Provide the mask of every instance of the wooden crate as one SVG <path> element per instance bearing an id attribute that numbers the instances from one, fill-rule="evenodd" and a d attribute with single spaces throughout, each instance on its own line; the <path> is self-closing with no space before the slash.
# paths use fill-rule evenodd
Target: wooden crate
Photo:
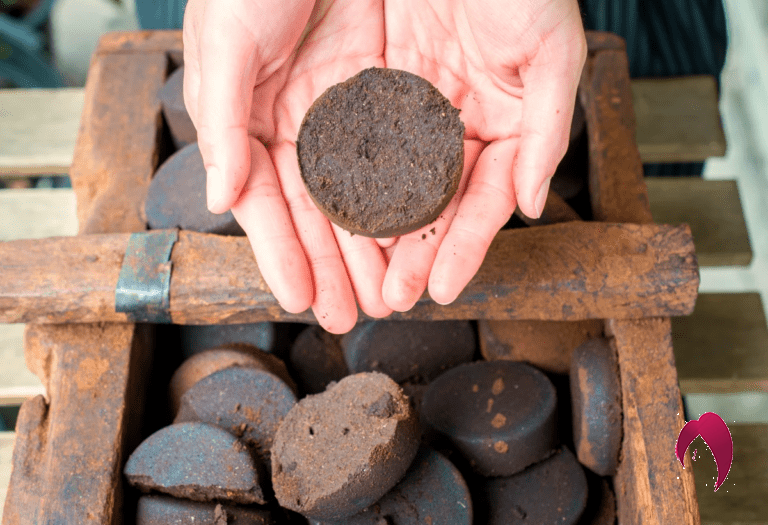
<path id="1" fill-rule="evenodd" d="M 65 319 L 49 313 L 55 308 L 48 304 L 49 315 L 4 310 L 11 322 L 67 322 L 80 324 L 30 324 L 25 332 L 25 353 L 30 367 L 40 376 L 49 394 L 26 401 L 19 416 L 11 479 L 2 525 L 41 523 L 120 524 L 124 517 L 122 467 L 140 438 L 139 430 L 152 362 L 154 337 L 153 326 L 122 322 L 104 307 L 81 319 L 71 310 Z M 181 32 L 114 33 L 103 38 L 94 56 L 85 93 L 85 105 L 71 173 L 78 202 L 78 216 L 81 234 L 129 233 L 146 229 L 142 203 L 159 160 L 167 153 L 157 93 L 171 68 L 179 61 L 182 49 Z M 605 320 L 605 330 L 618 352 L 622 386 L 623 438 L 620 466 L 614 482 L 620 524 L 700 524 L 690 457 L 684 471 L 675 460 L 673 448 L 684 418 L 671 344 L 669 318 L 645 318 L 651 312 L 690 313 L 699 280 L 689 229 L 675 230 L 681 249 L 666 255 L 679 264 L 682 300 L 664 308 L 615 309 L 622 317 Z M 588 34 L 590 52 L 580 91 L 588 124 L 592 213 L 595 219 L 654 237 L 664 232 L 653 225 L 639 155 L 634 142 L 634 115 L 624 42 L 610 34 Z M 546 302 L 528 307 L 524 314 L 496 305 L 493 284 L 510 276 L 501 265 L 485 267 L 486 277 L 472 286 L 484 293 L 451 312 L 450 317 L 567 319 L 593 317 L 603 310 L 588 307 L 574 313 Z M 270 305 L 256 317 L 218 318 L 222 323 L 261 320 L 310 320 L 307 316 L 288 318 Z M 212 318 L 210 309 L 196 317 L 179 306 L 174 322 L 204 322 Z M 237 255 L 243 248 L 238 243 L 191 235 Z M 541 226 L 550 238 L 574 233 L 563 225 Z M 441 318 L 439 307 L 422 308 L 421 318 Z M 632 245 L 609 248 L 604 257 L 620 257 Z M 123 236 L 102 237 L 119 245 Z M 496 246 L 512 238 L 500 234 Z M 636 277 L 630 272 L 622 278 L 629 283 Z M 500 253 L 513 253 L 515 249 L 502 246 Z M 596 225 L 598 233 L 612 228 Z M 575 303 L 588 295 L 570 297 Z M 600 296 L 600 286 L 589 293 Z M 605 248 L 599 238 L 595 248 Z"/>

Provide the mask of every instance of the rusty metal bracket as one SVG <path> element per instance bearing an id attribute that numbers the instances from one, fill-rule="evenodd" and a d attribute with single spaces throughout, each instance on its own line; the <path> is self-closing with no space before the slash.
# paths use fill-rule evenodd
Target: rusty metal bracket
<path id="1" fill-rule="evenodd" d="M 167 324 L 172 322 L 169 311 L 170 305 L 171 251 L 178 238 L 178 230 L 160 230 L 148 232 L 133 233 L 129 239 L 115 292 L 115 311 L 126 313 L 131 321 Z"/>

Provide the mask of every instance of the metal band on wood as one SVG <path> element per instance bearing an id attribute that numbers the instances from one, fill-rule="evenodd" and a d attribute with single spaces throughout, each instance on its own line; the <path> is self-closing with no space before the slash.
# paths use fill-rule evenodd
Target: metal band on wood
<path id="1" fill-rule="evenodd" d="M 170 306 L 171 251 L 178 238 L 178 230 L 163 230 L 132 234 L 128 242 L 115 293 L 115 311 L 127 313 L 132 322 L 171 323 Z"/>

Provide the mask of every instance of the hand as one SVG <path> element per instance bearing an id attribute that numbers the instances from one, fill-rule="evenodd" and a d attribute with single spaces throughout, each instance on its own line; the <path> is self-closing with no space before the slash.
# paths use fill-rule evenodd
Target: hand
<path id="1" fill-rule="evenodd" d="M 184 21 L 185 102 L 198 132 L 198 140 L 208 174 L 207 191 L 210 210 L 220 214 L 230 208 L 248 236 L 261 271 L 274 296 L 286 311 L 297 313 L 311 307 L 320 324 L 331 333 L 346 333 L 357 320 L 356 296 L 364 313 L 381 318 L 393 312 L 383 301 L 381 291 L 388 261 L 375 239 L 353 236 L 330 223 L 310 200 L 300 177 L 295 142 L 303 117 L 313 101 L 329 87 L 373 66 L 384 67 L 384 13 L 382 0 L 189 0 Z"/>
<path id="2" fill-rule="evenodd" d="M 576 91 L 586 57 L 586 42 L 577 0 L 385 0 L 385 66 L 410 71 L 432 82 L 461 112 L 460 116 L 465 126 L 465 169 L 458 192 L 436 223 L 399 238 L 390 261 L 382 292 L 387 305 L 398 312 L 410 309 L 428 286 L 431 297 L 440 304 L 452 303 L 478 270 L 496 233 L 509 220 L 517 205 L 528 216 L 536 218 L 541 214 L 552 175 L 567 149 Z"/>

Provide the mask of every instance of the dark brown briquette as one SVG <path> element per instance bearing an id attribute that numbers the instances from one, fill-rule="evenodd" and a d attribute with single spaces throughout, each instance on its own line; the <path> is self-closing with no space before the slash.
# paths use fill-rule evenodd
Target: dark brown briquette
<path id="1" fill-rule="evenodd" d="M 576 525 L 586 506 L 588 488 L 584 471 L 572 453 L 564 447 L 553 456 L 532 466 L 520 473 L 510 477 L 486 479 L 473 489 L 477 509 L 482 509 L 488 514 L 486 519 L 481 522 L 490 525 L 520 525 L 539 524 Z"/>
<path id="2" fill-rule="evenodd" d="M 181 423 L 160 429 L 141 443 L 128 459 L 124 472 L 129 483 L 145 492 L 153 490 L 181 498 L 197 501 L 208 501 L 219 500 L 247 504 L 256 503 L 265 504 L 260 480 L 252 457 L 246 446 L 225 430 L 205 423 Z"/>
<path id="3" fill-rule="evenodd" d="M 579 462 L 600 476 L 610 476 L 615 474 L 618 464 L 622 433 L 621 389 L 617 356 L 607 339 L 599 338 L 587 342 L 578 347 L 573 353 L 570 378 L 574 442 Z"/>
<path id="4" fill-rule="evenodd" d="M 204 503 L 158 495 L 145 495 L 139 498 L 136 525 L 277 525 L 281 522 L 270 510 L 215 503 Z"/>
<path id="5" fill-rule="evenodd" d="M 186 325 L 180 326 L 180 334 L 182 350 L 182 354 L 186 357 L 209 349 L 237 343 L 245 344 L 254 346 L 265 352 L 271 353 L 276 350 L 277 336 L 277 330 L 276 323 L 270 322 L 221 325 Z"/>
<path id="6" fill-rule="evenodd" d="M 616 497 L 607 478 L 599 477 L 587 470 L 584 471 L 587 476 L 588 492 L 588 496 L 585 510 L 581 518 L 577 525 L 616 525 L 617 514 L 616 511 Z"/>
<path id="7" fill-rule="evenodd" d="M 193 143 L 176 152 L 164 162 L 155 174 L 150 184 L 145 204 L 145 213 L 149 230 L 177 228 L 204 233 L 241 236 L 245 234 L 230 211 L 222 214 L 213 214 L 208 210 L 206 202 L 206 172 L 197 142 Z"/>
<path id="8" fill-rule="evenodd" d="M 505 361 L 493 361 L 461 365 L 446 372 L 431 383 L 422 401 L 422 415 L 429 427 L 449 440 L 479 474 L 486 476 L 510 476 L 553 453 L 557 443 L 556 426 L 556 391 L 550 380 L 540 371 L 525 363 Z"/>
<path id="9" fill-rule="evenodd" d="M 481 353 L 487 361 L 502 360 L 524 361 L 547 372 L 567 375 L 570 370 L 572 353 L 578 346 L 595 337 L 603 336 L 603 320 L 567 321 L 497 321 L 479 320 L 478 325 Z"/>
<path id="10" fill-rule="evenodd" d="M 225 347 L 210 349 L 193 355 L 185 360 L 173 374 L 169 387 L 169 395 L 172 412 L 174 417 L 178 411 L 182 396 L 194 385 L 203 378 L 232 366 L 250 367 L 265 370 L 275 375 L 284 381 L 295 394 L 297 389 L 283 362 L 275 356 L 262 351 L 255 347 L 244 344 L 232 344 Z"/>
<path id="11" fill-rule="evenodd" d="M 297 401 L 294 392 L 281 378 L 261 368 L 232 366 L 209 375 L 196 383 L 182 396 L 179 411 L 174 422 L 199 421 L 219 426 L 241 439 L 245 443 L 263 460 L 267 461 L 278 426 Z"/>
<path id="12" fill-rule="evenodd" d="M 176 149 L 180 149 L 189 144 L 197 142 L 197 134 L 196 129 L 189 115 L 185 105 L 183 94 L 183 87 L 184 65 L 176 69 L 167 79 L 163 87 L 158 94 L 165 119 L 167 123 Z"/>
<path id="13" fill-rule="evenodd" d="M 341 344 L 346 362 L 351 373 L 377 371 L 387 374 L 398 383 L 406 381 L 416 382 L 432 380 L 444 371 L 460 364 L 472 361 L 477 351 L 477 334 L 469 321 L 437 321 L 433 322 L 413 321 L 374 321 L 359 324 L 341 338 Z"/>
<path id="14" fill-rule="evenodd" d="M 473 521 L 473 508 L 470 494 L 466 483 L 458 470 L 446 457 L 427 447 L 422 446 L 404 478 L 390 491 L 374 504 L 358 514 L 341 520 L 331 521 L 311 521 L 311 525 L 416 525 L 431 524 L 471 525 Z"/>
<path id="15" fill-rule="evenodd" d="M 319 326 L 308 326 L 297 337 L 289 352 L 289 360 L 292 371 L 302 391 L 307 395 L 319 393 L 325 390 L 329 383 L 338 381 L 350 374 L 339 343 L 339 336 L 330 333 Z"/>
<path id="16" fill-rule="evenodd" d="M 459 118 L 459 111 L 428 81 L 408 72 L 383 68 L 369 68 L 349 79 L 326 90 L 312 105 L 305 116 L 298 134 L 297 151 L 302 178 L 311 198 L 329 220 L 351 233 L 374 237 L 398 236 L 413 231 L 434 221 L 445 208 L 457 190 L 463 169 L 464 143 L 464 127 Z"/>
<path id="17" fill-rule="evenodd" d="M 416 416 L 399 386 L 387 376 L 379 373 L 364 373 L 346 377 L 322 393 L 304 398 L 292 409 L 279 427 L 272 451 L 272 478 L 275 495 L 282 506 L 314 519 L 340 519 L 359 512 L 376 501 L 398 483 L 412 462 L 419 445 Z"/>
<path id="18" fill-rule="evenodd" d="M 586 120 L 583 108 L 577 97 L 570 132 L 570 138 L 568 150 L 556 169 L 551 182 L 550 189 L 565 199 L 571 199 L 577 196 L 586 185 L 588 176 L 587 172 L 588 164 L 585 145 L 586 141 Z"/>

